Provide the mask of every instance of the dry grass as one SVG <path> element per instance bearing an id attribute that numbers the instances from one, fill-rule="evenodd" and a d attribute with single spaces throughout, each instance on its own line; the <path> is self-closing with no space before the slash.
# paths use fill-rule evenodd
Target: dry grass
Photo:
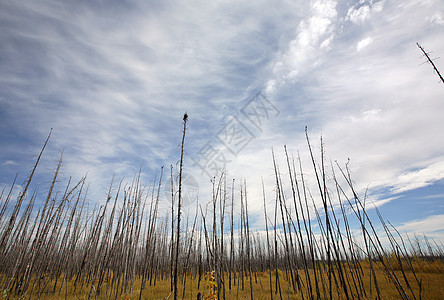
<path id="1" fill-rule="evenodd" d="M 416 258 L 413 263 L 415 274 L 422 286 L 422 299 L 441 299 L 444 294 L 444 260 L 427 261 Z M 386 271 L 376 265 L 375 270 L 382 299 L 401 299 L 398 291 L 393 283 L 387 276 Z M 170 280 L 158 280 L 155 285 L 147 285 L 142 294 L 142 299 L 172 299 L 173 295 L 170 292 Z M 279 271 L 282 295 L 283 299 L 306 299 L 308 294 L 303 270 L 299 270 L 303 287 L 302 292 L 295 293 L 291 287 L 289 278 L 285 272 Z M 270 299 L 269 271 L 253 273 L 253 289 L 254 299 Z M 81 292 L 78 286 L 75 292 L 73 282 L 69 282 L 68 288 L 54 294 L 42 294 L 40 299 L 88 299 L 90 288 L 85 286 Z M 238 281 L 230 291 L 226 284 L 226 299 L 250 299 L 249 275 L 247 272 L 243 289 Z M 367 293 L 364 299 L 375 299 L 376 293 L 368 262 L 364 260 L 361 264 L 363 272 L 363 284 Z M 197 277 L 192 280 L 188 278 L 185 294 L 185 299 L 196 299 L 199 292 L 204 294 L 209 282 L 203 278 L 200 284 L 200 289 L 197 289 L 198 281 Z M 126 294 L 118 294 L 117 299 L 139 299 L 141 278 L 136 278 L 133 292 Z M 416 281 L 413 271 L 406 271 L 406 277 L 415 295 L 419 295 L 419 287 Z M 95 295 L 94 289 L 90 299 L 116 299 L 116 294 L 105 294 L 106 288 L 105 284 L 100 295 Z M 274 299 L 279 299 L 279 293 L 276 293 L 276 287 L 275 272 L 272 272 L 273 292 Z M 344 293 L 339 294 L 333 283 L 333 299 L 345 299 Z M 405 287 L 405 283 L 402 279 L 404 274 L 399 270 L 395 270 L 396 276 L 401 280 L 401 284 Z M 11 299 L 28 299 L 29 291 L 20 297 L 11 297 Z M 329 298 L 322 291 L 320 286 L 320 298 Z M 327 288 L 328 280 L 326 274 L 322 277 Z M 352 298 L 357 298 L 356 291 L 350 291 Z M 8 294 L 4 293 L 1 298 L 5 300 Z M 179 283 L 179 290 L 183 291 L 183 285 Z M 348 269 L 349 274 L 357 271 Z M 37 295 L 33 295 L 32 299 L 38 299 Z M 226 275 L 225 282 L 229 281 Z M 315 289 L 314 283 L 312 282 L 313 289 Z M 312 270 L 310 276 L 314 276 Z M 411 296 L 410 290 L 407 294 Z M 181 292 L 179 298 L 183 297 Z"/>

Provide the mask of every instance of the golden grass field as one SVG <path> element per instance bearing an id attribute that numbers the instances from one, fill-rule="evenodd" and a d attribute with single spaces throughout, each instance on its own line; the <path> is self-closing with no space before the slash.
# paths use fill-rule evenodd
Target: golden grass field
<path id="1" fill-rule="evenodd" d="M 440 260 L 429 262 L 416 259 L 413 264 L 416 277 L 422 284 L 421 299 L 443 299 L 444 291 L 444 261 Z M 85 286 L 80 291 L 79 285 L 74 293 L 73 281 L 59 293 L 59 287 L 55 294 L 49 293 L 42 293 L 39 299 L 89 299 L 90 287 Z M 173 299 L 173 295 L 170 291 L 170 280 L 158 280 L 155 285 L 147 283 L 142 295 L 142 299 Z M 253 291 L 254 299 L 271 299 L 270 290 L 269 271 L 265 272 L 252 273 Z M 382 299 L 402 299 L 395 286 L 388 278 L 384 271 L 375 264 L 375 272 L 377 277 Z M 304 271 L 300 269 L 299 273 L 302 281 L 304 296 L 300 291 L 296 293 L 292 290 L 285 272 L 279 271 L 282 299 L 307 299 L 307 292 Z M 226 299 L 251 299 L 249 274 L 244 279 L 244 290 L 239 280 L 229 291 L 227 273 L 225 279 L 226 290 L 225 295 Z M 95 295 L 94 288 L 90 299 L 139 299 L 141 279 L 136 277 L 132 293 L 114 295 L 116 292 L 105 294 L 106 285 L 102 287 L 101 295 Z M 186 284 L 185 299 L 197 299 L 198 292 L 208 296 L 207 288 L 211 281 L 203 277 L 198 290 L 198 277 L 191 279 L 187 278 Z M 363 272 L 363 283 L 367 294 L 363 299 L 376 299 L 376 292 L 368 262 L 361 262 Z M 405 272 L 406 277 L 415 296 L 418 300 L 419 287 L 412 271 Z M 395 270 L 396 275 L 410 298 L 414 299 L 407 287 L 401 270 Z M 272 271 L 273 299 L 280 299 L 280 295 L 276 291 L 275 271 Z M 338 295 L 334 286 L 334 280 L 332 280 L 333 299 L 346 299 L 345 294 Z M 10 299 L 28 299 L 30 295 L 29 291 L 20 297 L 15 297 L 10 295 Z M 325 295 L 320 284 L 321 299 L 327 299 L 329 295 Z M 179 299 L 182 299 L 183 283 L 179 288 Z M 328 280 L 325 274 L 324 279 L 325 288 L 328 289 Z M 8 295 L 5 290 L 2 295 L 2 299 L 6 299 Z M 355 290 L 351 299 L 358 299 Z M 38 295 L 34 292 L 31 299 L 37 299 Z M 357 270 L 346 269 L 349 274 Z M 312 280 L 313 291 L 315 285 Z M 314 274 L 310 273 L 312 279 Z M 220 295 L 222 299 L 222 290 Z"/>

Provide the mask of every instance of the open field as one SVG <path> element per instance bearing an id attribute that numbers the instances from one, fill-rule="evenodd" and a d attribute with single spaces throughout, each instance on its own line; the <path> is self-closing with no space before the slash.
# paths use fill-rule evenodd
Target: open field
<path id="1" fill-rule="evenodd" d="M 213 184 L 213 194 L 204 207 L 198 206 L 193 216 L 182 216 L 181 197 L 181 183 L 176 194 L 172 185 L 170 210 L 163 217 L 159 213 L 159 197 L 163 180 L 173 180 L 172 167 L 169 176 L 162 171 L 154 186 L 148 189 L 136 178 L 127 186 L 110 187 L 105 203 L 97 209 L 88 212 L 86 178 L 74 183 L 69 181 L 61 192 L 55 190 L 63 158 L 58 163 L 42 206 L 35 208 L 36 194 L 29 193 L 28 189 L 45 147 L 42 150 L 20 196 L 11 200 L 11 192 L 3 190 L 0 196 L 0 288 L 3 298 L 22 299 L 32 298 L 53 299 L 109 299 L 195 299 L 200 291 L 206 299 L 334 299 L 439 299 L 444 293 L 444 253 L 441 246 L 426 238 L 405 239 L 375 208 L 378 218 L 371 218 L 365 205 L 365 196 L 362 200 L 355 190 L 347 167 L 334 166 L 327 175 L 322 146 L 319 161 L 315 160 L 308 135 L 307 143 L 318 188 L 316 194 L 307 187 L 300 159 L 289 156 L 285 147 L 287 179 L 283 179 L 273 153 L 273 160 L 276 179 L 275 194 L 270 208 L 264 195 L 263 217 L 265 226 L 261 231 L 252 231 L 245 181 L 237 185 L 228 181 L 224 172 Z M 183 147 L 186 129 L 185 116 L 180 171 L 182 177 Z M 206 278 L 210 271 L 215 280 Z M 349 224 L 357 224 L 356 229 Z"/>
<path id="2" fill-rule="evenodd" d="M 422 261 L 416 261 L 415 266 L 418 270 L 415 275 L 422 283 L 423 290 L 421 294 L 423 299 L 441 299 L 444 292 L 444 261 L 438 261 L 430 262 Z M 54 291 L 45 292 L 40 295 L 40 299 L 88 299 L 89 296 L 90 286 L 85 286 L 81 289 L 74 289 L 73 281 L 60 290 L 62 284 L 58 284 Z M 270 276 L 270 271 L 263 272 L 255 272 L 252 277 L 254 299 L 271 299 Z M 142 293 L 142 299 L 163 299 L 172 297 L 170 286 L 170 279 L 165 280 L 158 280 L 150 286 L 147 286 Z M 302 280 L 303 289 L 296 292 L 291 288 L 290 279 L 288 273 L 284 273 L 279 270 L 280 276 L 281 291 L 283 299 L 305 299 L 308 292 L 306 286 L 306 281 Z M 251 299 L 250 285 L 245 283 L 249 280 L 249 274 L 245 274 L 244 285 L 242 289 L 242 282 L 239 277 L 236 282 L 232 282 L 231 289 L 226 289 L 225 296 L 228 299 Z M 208 294 L 206 288 L 209 282 L 206 278 L 201 278 L 200 284 L 197 274 L 192 279 L 188 279 L 185 294 L 185 299 L 196 299 L 198 293 Z M 386 276 L 382 270 L 377 270 L 376 273 L 380 286 L 382 299 L 399 299 L 400 297 L 395 287 L 389 280 L 385 279 Z M 354 298 L 373 299 L 377 291 L 372 287 L 370 271 L 363 262 L 363 280 L 364 290 L 368 291 L 368 295 L 360 295 L 355 291 L 351 291 Z M 135 279 L 133 292 L 130 294 L 118 294 L 117 298 L 133 299 L 139 299 L 140 291 L 141 277 Z M 116 298 L 116 294 L 109 292 L 113 289 L 108 289 L 108 285 L 106 282 L 103 287 L 105 291 L 98 295 L 93 292 L 92 298 L 103 299 Z M 280 300 L 280 295 L 276 286 L 276 273 L 272 270 L 272 279 L 273 297 Z M 412 272 L 406 272 L 407 281 L 414 282 L 416 279 Z M 21 299 L 29 297 L 29 291 L 21 296 L 10 297 L 13 299 Z M 346 295 L 339 295 L 335 291 L 332 296 L 335 299 L 344 299 Z M 411 288 L 416 296 L 419 294 L 419 288 L 417 284 Z M 402 279 L 402 271 L 395 271 L 396 275 Z M 321 298 L 328 298 L 321 289 Z M 179 289 L 183 292 L 183 284 L 179 284 Z M 7 298 L 5 292 L 1 298 Z M 54 288 L 53 283 L 47 285 Z M 303 269 L 298 271 L 303 274 Z M 229 277 L 225 274 L 225 280 Z M 323 280 L 327 282 L 327 276 Z M 37 294 L 32 298 L 38 298 Z M 315 286 L 313 283 L 312 287 L 314 290 Z"/>

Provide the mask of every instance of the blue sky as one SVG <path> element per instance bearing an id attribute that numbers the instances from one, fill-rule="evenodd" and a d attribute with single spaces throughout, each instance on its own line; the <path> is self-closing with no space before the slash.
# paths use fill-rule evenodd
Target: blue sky
<path id="1" fill-rule="evenodd" d="M 112 177 L 131 179 L 142 165 L 142 178 L 149 186 L 162 166 L 178 165 L 183 112 L 189 115 L 186 145 L 185 168 L 199 188 L 199 202 L 206 202 L 211 188 L 210 174 L 223 164 L 230 178 L 247 179 L 252 215 L 261 213 L 261 179 L 265 181 L 271 204 L 274 178 L 271 151 L 273 146 L 280 168 L 285 169 L 283 144 L 295 155 L 299 152 L 308 171 L 309 163 L 304 129 L 307 125 L 315 151 L 320 151 L 319 140 L 322 134 L 327 159 L 344 166 L 348 161 L 356 187 L 362 196 L 367 189 L 369 197 L 389 220 L 404 232 L 423 234 L 444 242 L 444 117 L 444 86 L 416 46 L 417 41 L 436 58 L 444 55 L 444 3 L 440 1 L 341 1 L 325 0 L 303 1 L 258 1 L 253 2 L 227 1 L 21 1 L 0 3 L 0 185 L 8 187 L 18 171 L 20 183 L 24 181 L 50 129 L 53 134 L 35 180 L 35 186 L 44 194 L 61 151 L 65 152 L 62 177 L 79 179 L 87 173 L 90 184 L 89 201 L 103 202 Z M 243 131 L 234 141 L 230 129 Z M 434 62 L 444 72 L 443 58 Z M 256 224 L 259 229 L 261 222 L 258 217 Z"/>

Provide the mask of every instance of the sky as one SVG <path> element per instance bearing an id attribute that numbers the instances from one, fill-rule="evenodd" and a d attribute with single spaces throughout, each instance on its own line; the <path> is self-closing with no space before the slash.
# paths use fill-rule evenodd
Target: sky
<path id="1" fill-rule="evenodd" d="M 268 204 L 274 203 L 274 179 L 272 150 L 282 175 L 287 177 L 284 144 L 290 156 L 300 157 L 307 174 L 307 184 L 315 189 L 305 133 L 306 126 L 316 159 L 320 163 L 321 139 L 327 165 L 348 166 L 357 192 L 378 207 L 384 217 L 404 233 L 425 235 L 444 243 L 444 86 L 415 43 L 420 44 L 429 52 L 437 67 L 444 72 L 444 3 L 438 0 L 368 1 L 335 1 L 331 0 L 293 1 L 47 1 L 38 1 L 0 1 L 0 187 L 9 188 L 18 172 L 17 193 L 28 175 L 45 140 L 52 127 L 52 134 L 33 183 L 40 196 L 47 190 L 61 153 L 63 160 L 60 184 L 70 176 L 76 181 L 86 175 L 90 186 L 88 197 L 91 202 L 104 201 L 112 178 L 130 180 L 141 170 L 141 178 L 148 186 L 158 179 L 162 166 L 167 174 L 172 164 L 174 173 L 178 172 L 184 113 L 188 114 L 184 161 L 186 196 L 190 203 L 207 203 L 211 197 L 211 179 L 225 169 L 228 180 L 235 178 L 237 185 L 246 179 L 254 227 L 261 228 L 263 180 Z"/>

